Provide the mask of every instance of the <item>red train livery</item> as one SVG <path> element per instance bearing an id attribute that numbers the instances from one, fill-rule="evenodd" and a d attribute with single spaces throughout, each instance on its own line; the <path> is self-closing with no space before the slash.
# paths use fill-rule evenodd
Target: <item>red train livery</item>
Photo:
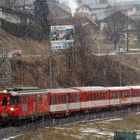
<path id="1" fill-rule="evenodd" d="M 0 114 L 1 120 L 8 120 L 21 119 L 32 118 L 44 115 L 55 115 L 68 114 L 72 112 L 84 111 L 93 110 L 104 108 L 105 109 L 113 107 L 122 107 L 128 105 L 140 104 L 140 86 L 131 86 L 129 87 L 78 87 L 59 89 L 39 89 L 35 88 L 35 89 L 30 88 L 18 89 L 13 89 L 2 91 L 0 93 Z"/>

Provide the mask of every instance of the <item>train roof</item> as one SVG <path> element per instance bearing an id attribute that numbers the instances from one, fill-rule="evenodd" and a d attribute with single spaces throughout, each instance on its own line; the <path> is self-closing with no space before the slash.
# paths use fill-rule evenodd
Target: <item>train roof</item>
<path id="1" fill-rule="evenodd" d="M 60 89 L 50 89 L 49 92 L 52 93 L 67 93 L 80 92 L 76 89 L 70 88 L 64 88 Z"/>
<path id="2" fill-rule="evenodd" d="M 108 90 L 104 87 L 98 86 L 94 86 L 90 87 L 73 87 L 71 88 L 75 89 L 82 91 L 93 91 L 104 90 Z"/>
<path id="3" fill-rule="evenodd" d="M 106 87 L 106 89 L 111 90 L 130 90 L 132 88 L 128 87 Z"/>
<path id="4" fill-rule="evenodd" d="M 38 87 L 11 87 L 13 88 L 8 88 L 5 90 L 10 91 L 22 91 L 35 90 L 42 90 Z"/>
<path id="5" fill-rule="evenodd" d="M 140 88 L 139 84 L 138 86 L 129 86 L 129 88 L 134 89 L 140 89 Z"/>
<path id="6" fill-rule="evenodd" d="M 30 95 L 38 94 L 42 94 L 46 93 L 44 94 L 51 93 L 57 93 L 55 94 L 63 93 L 61 94 L 66 93 L 73 93 L 78 92 L 78 90 L 70 88 L 65 88 L 63 89 L 47 89 L 33 90 L 26 90 L 12 91 L 13 90 L 9 91 L 4 91 L 0 92 L 1 93 L 7 94 L 11 94 L 13 96 L 19 96 Z"/>
<path id="7" fill-rule="evenodd" d="M 40 90 L 32 90 L 18 91 L 12 91 L 2 92 L 4 93 L 11 94 L 13 96 L 19 96 L 22 95 L 20 96 L 24 95 L 28 95 L 39 94 L 47 93 L 49 91 L 46 89 L 42 89 Z"/>

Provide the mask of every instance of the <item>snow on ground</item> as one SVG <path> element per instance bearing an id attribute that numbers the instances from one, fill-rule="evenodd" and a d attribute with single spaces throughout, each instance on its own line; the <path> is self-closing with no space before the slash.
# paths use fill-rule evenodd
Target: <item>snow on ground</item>
<path id="1" fill-rule="evenodd" d="M 4 140 L 12 140 L 17 137 L 20 135 L 16 136 L 15 136 L 7 138 L 1 139 Z"/>
<path id="2" fill-rule="evenodd" d="M 97 134 L 96 135 L 101 137 L 106 136 L 114 137 L 112 136 L 114 136 L 114 132 L 112 131 L 103 130 L 91 128 L 87 128 L 85 129 L 81 129 L 82 135 L 85 135 L 90 134 L 88 135 L 95 134 L 93 135 Z"/>
<path id="3" fill-rule="evenodd" d="M 140 114 L 140 112 L 139 112 L 135 114 L 138 114 L 136 115 Z"/>
<path id="4" fill-rule="evenodd" d="M 122 119 L 124 118 L 116 118 L 107 120 L 103 121 L 100 122 L 104 123 L 108 123 L 114 121 L 124 120 Z"/>

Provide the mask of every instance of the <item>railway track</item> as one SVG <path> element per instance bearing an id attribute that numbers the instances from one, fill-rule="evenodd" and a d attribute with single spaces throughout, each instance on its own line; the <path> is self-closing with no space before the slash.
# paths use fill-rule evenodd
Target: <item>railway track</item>
<path id="1" fill-rule="evenodd" d="M 81 115 L 82 114 L 74 114 L 68 117 L 63 117 L 48 118 L 42 119 L 32 123 L 18 126 L 15 126 L 3 128 L 0 129 L 0 140 L 6 140 L 12 137 L 23 134 L 26 132 L 31 131 L 37 130 L 39 128 L 48 127 L 59 126 L 76 123 L 82 123 L 102 121 L 116 118 L 125 117 L 126 115 L 140 112 L 140 106 L 133 106 L 131 107 L 125 108 L 117 110 L 113 110 L 101 111 L 94 113 L 85 113 Z"/>

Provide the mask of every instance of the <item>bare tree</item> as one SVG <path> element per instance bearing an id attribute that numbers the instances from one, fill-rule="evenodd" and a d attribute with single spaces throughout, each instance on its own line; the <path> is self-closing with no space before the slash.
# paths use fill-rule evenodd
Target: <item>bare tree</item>
<path id="1" fill-rule="evenodd" d="M 129 38 L 130 34 L 129 27 L 134 21 L 130 18 L 124 14 L 120 11 L 117 11 L 117 9 L 115 6 L 114 9 L 112 7 L 112 14 L 111 14 L 106 18 L 104 20 L 107 24 L 108 25 L 104 28 L 104 32 L 108 40 L 112 41 L 114 45 L 114 50 L 115 50 L 120 39 L 120 36 L 123 36 L 121 35 L 125 36 L 124 40 L 126 40 L 126 46 L 128 51 L 129 45 Z"/>
<path id="2" fill-rule="evenodd" d="M 12 79 L 11 74 L 11 69 L 10 58 L 8 58 L 8 50 L 6 48 L 2 47 L 1 43 L 0 46 L 0 88 L 7 86 L 10 84 L 11 84 L 11 77 Z"/>

